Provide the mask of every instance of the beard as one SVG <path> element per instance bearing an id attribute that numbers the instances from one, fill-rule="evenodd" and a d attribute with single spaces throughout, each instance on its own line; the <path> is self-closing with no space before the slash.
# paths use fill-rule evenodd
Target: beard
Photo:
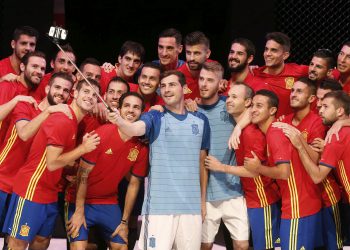
<path id="1" fill-rule="evenodd" d="M 24 79 L 26 83 L 27 84 L 29 89 L 32 90 L 36 90 L 38 88 L 39 84 L 34 83 L 30 78 L 31 77 L 28 77 L 24 72 Z"/>
<path id="2" fill-rule="evenodd" d="M 228 66 L 228 69 L 230 73 L 239 73 L 243 71 L 246 67 L 248 64 L 248 62 L 246 61 L 240 64 L 236 67 L 232 67 Z"/>

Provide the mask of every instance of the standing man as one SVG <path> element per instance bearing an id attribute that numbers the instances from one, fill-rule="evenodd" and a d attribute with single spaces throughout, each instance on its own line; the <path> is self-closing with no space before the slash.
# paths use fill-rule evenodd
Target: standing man
<path id="1" fill-rule="evenodd" d="M 206 214 L 203 225 L 202 232 L 202 241 L 201 250 L 212 249 L 215 238 L 222 220 L 229 232 L 232 240 L 234 249 L 249 249 L 249 227 L 246 203 L 240 183 L 239 177 L 225 173 L 211 172 L 208 176 L 208 183 L 203 184 L 208 186 L 206 188 Z M 207 116 L 211 130 L 211 135 L 210 154 L 216 157 L 224 164 L 234 166 L 236 165 L 236 160 L 235 153 L 228 148 L 227 141 L 232 132 L 234 127 L 232 117 L 227 113 L 225 103 L 226 97 L 220 97 L 218 93 L 220 82 L 223 78 L 224 68 L 217 62 L 207 62 L 203 64 L 199 77 L 199 88 L 201 99 L 199 107 L 199 111 Z"/>
<path id="2" fill-rule="evenodd" d="M 139 243 L 141 249 L 151 249 L 169 250 L 175 247 L 179 249 L 190 250 L 200 248 L 202 222 L 201 207 L 204 219 L 205 207 L 205 196 L 206 192 L 204 184 L 207 180 L 204 174 L 204 162 L 210 142 L 210 129 L 208 120 L 203 114 L 187 112 L 184 106 L 184 96 L 183 87 L 185 83 L 185 76 L 179 71 L 167 71 L 162 74 L 160 86 L 161 94 L 165 103 L 165 109 L 163 113 L 153 110 L 142 115 L 140 121 L 130 123 L 121 118 L 118 112 L 110 114 L 110 120 L 117 125 L 122 132 L 130 136 L 140 136 L 145 135 L 150 142 L 150 168 L 147 191 L 143 206 L 143 215 L 141 233 Z"/>
<path id="3" fill-rule="evenodd" d="M 327 78 L 331 77 L 332 73 L 332 70 L 335 68 L 336 64 L 332 51 L 331 51 L 327 49 L 319 49 L 314 53 L 309 65 L 308 76 L 308 78 L 314 82 L 317 86 L 319 86 L 321 82 Z"/>
<path id="4" fill-rule="evenodd" d="M 350 41 L 347 41 L 349 42 L 344 43 L 341 50 L 338 55 L 337 62 L 337 69 L 340 73 L 340 76 L 339 80 L 343 88 L 344 92 L 346 92 L 349 96 L 350 94 Z"/>
<path id="5" fill-rule="evenodd" d="M 5 58 L 0 61 L 0 82 L 5 81 L 15 81 L 17 77 L 21 72 L 20 66 L 23 56 L 29 52 L 35 51 L 37 41 L 39 37 L 39 34 L 37 30 L 29 26 L 23 26 L 15 29 L 11 43 L 11 46 L 14 52 L 9 57 Z"/>

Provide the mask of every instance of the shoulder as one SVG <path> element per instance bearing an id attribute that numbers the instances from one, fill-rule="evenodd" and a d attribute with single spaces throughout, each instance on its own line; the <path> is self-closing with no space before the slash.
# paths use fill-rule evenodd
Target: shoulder
<path id="1" fill-rule="evenodd" d="M 202 120 L 207 121 L 208 121 L 208 119 L 206 115 L 201 112 L 197 112 L 199 111 L 195 112 L 189 112 L 189 115 L 191 115 Z"/>

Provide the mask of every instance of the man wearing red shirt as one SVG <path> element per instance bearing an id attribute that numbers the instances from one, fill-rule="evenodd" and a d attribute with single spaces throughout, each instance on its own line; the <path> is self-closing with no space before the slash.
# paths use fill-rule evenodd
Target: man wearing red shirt
<path id="1" fill-rule="evenodd" d="M 199 31 L 195 31 L 187 35 L 185 38 L 186 63 L 176 70 L 181 72 L 185 75 L 186 81 L 186 86 L 184 87 L 185 99 L 190 99 L 195 100 L 196 98 L 200 98 L 198 83 L 199 74 L 202 66 L 204 62 L 206 62 L 209 57 L 211 53 L 210 48 L 210 43 L 209 39 L 205 35 L 205 34 Z"/>
<path id="2" fill-rule="evenodd" d="M 253 98 L 252 115 L 252 123 L 257 124 L 259 128 L 266 135 L 268 162 L 270 166 L 264 166 L 253 152 L 254 158 L 246 158 L 245 162 L 248 169 L 277 180 L 277 183 L 280 189 L 282 200 L 282 210 L 280 236 L 282 249 L 299 249 L 303 247 L 306 249 L 312 249 L 316 246 L 318 246 L 322 220 L 320 211 L 321 207 L 321 197 L 318 187 L 314 184 L 301 163 L 297 153 L 288 139 L 280 129 L 274 128 L 271 125 L 274 120 L 278 105 L 278 97 L 274 92 L 267 90 L 259 90 Z"/>
<path id="3" fill-rule="evenodd" d="M 45 72 L 46 64 L 45 56 L 42 52 L 37 51 L 33 52 L 30 52 L 22 58 L 21 69 L 21 73 L 18 80 L 13 82 L 7 81 L 1 82 L 0 95 L 0 145 L 2 144 L 8 128 L 10 119 L 8 115 L 12 112 L 16 105 L 19 101 L 23 101 L 37 105 L 37 104 L 33 97 L 29 96 L 32 90 L 36 88 L 40 82 Z"/>
<path id="4" fill-rule="evenodd" d="M 260 83 L 260 86 L 255 90 L 261 89 L 265 89 L 275 92 L 279 99 L 279 105 L 276 117 L 282 115 L 286 115 L 292 112 L 289 102 L 290 91 L 296 79 L 300 77 L 308 75 L 308 66 L 298 65 L 294 63 L 285 63 L 290 54 L 290 40 L 288 36 L 280 32 L 274 32 L 266 34 L 266 43 L 264 53 L 265 66 L 253 70 L 254 76 Z"/>
<path id="5" fill-rule="evenodd" d="M 5 58 L 0 61 L 0 82 L 5 81 L 14 81 L 21 72 L 20 68 L 21 60 L 25 54 L 29 52 L 33 52 L 35 50 L 37 41 L 39 36 L 38 31 L 33 28 L 29 26 L 23 26 L 15 29 L 11 43 L 11 46 L 14 52 L 9 57 Z"/>
<path id="6" fill-rule="evenodd" d="M 274 248 L 274 244 L 278 237 L 279 233 L 280 211 L 277 203 L 280 199 L 280 195 L 275 181 L 267 177 L 253 173 L 244 168 L 244 158 L 252 156 L 251 151 L 254 151 L 262 162 L 266 161 L 266 142 L 264 134 L 253 124 L 249 124 L 246 128 L 243 129 L 240 138 L 239 148 L 235 150 L 236 158 L 238 166 L 234 167 L 222 164 L 218 160 L 212 156 L 206 157 L 206 167 L 211 170 L 224 172 L 239 176 L 241 181 L 247 203 L 250 226 L 252 233 L 254 249 L 269 249 Z M 237 124 L 241 120 L 244 112 L 250 108 L 254 93 L 251 87 L 242 82 L 236 82 L 230 89 L 226 102 L 227 112 L 232 115 Z"/>
<path id="7" fill-rule="evenodd" d="M 337 69 L 340 73 L 340 77 L 339 80 L 342 85 L 344 92 L 346 92 L 349 96 L 350 94 L 350 41 L 349 41 L 345 43 L 344 44 L 341 50 L 338 55 L 337 62 Z"/>
<path id="8" fill-rule="evenodd" d="M 336 64 L 332 51 L 331 51 L 327 49 L 319 49 L 314 53 L 312 58 L 309 64 L 308 74 L 308 78 L 313 81 L 319 86 L 321 82 L 327 78 L 331 77 L 332 73 L 332 70 L 335 68 Z"/>
<path id="9" fill-rule="evenodd" d="M 318 87 L 316 93 L 317 102 L 316 108 L 317 106 L 317 112 L 319 111 L 322 105 L 322 100 L 327 93 L 332 91 L 341 90 L 342 90 L 342 88 L 341 84 L 337 81 L 333 79 L 332 79 L 327 78 L 323 80 Z"/>
<path id="10" fill-rule="evenodd" d="M 10 235 L 9 242 L 9 248 L 18 249 L 25 249 L 30 242 L 43 249 L 48 247 L 54 224 L 58 211 L 57 201 L 59 188 L 58 184 L 61 177 L 63 167 L 71 163 L 82 155 L 95 149 L 99 142 L 99 137 L 95 134 L 86 134 L 82 143 L 76 148 L 76 140 L 77 126 L 87 112 L 91 110 L 97 102 L 97 97 L 95 91 L 99 91 L 99 86 L 96 81 L 92 80 L 93 88 L 84 81 L 79 82 L 74 93 L 74 99 L 70 107 L 72 119 L 68 118 L 65 114 L 59 113 L 52 114 L 42 125 L 34 138 L 25 164 L 18 172 L 16 178 L 20 178 L 21 181 L 16 182 L 13 187 L 13 192 L 8 213 L 7 214 L 4 226 L 5 231 Z"/>
<path id="11" fill-rule="evenodd" d="M 86 247 L 88 231 L 91 226 L 98 224 L 103 233 L 105 240 L 109 241 L 111 245 L 111 249 L 118 249 L 127 242 L 128 227 L 127 227 L 129 219 L 139 188 L 141 182 L 140 178 L 144 177 L 147 173 L 148 163 L 148 148 L 135 137 L 130 137 L 122 133 L 115 124 L 106 124 L 97 129 L 96 132 L 101 138 L 101 143 L 94 151 L 83 156 L 80 165 L 78 173 L 78 179 L 77 194 L 70 193 L 67 198 L 69 202 L 68 220 L 68 228 L 70 236 L 72 249 L 81 249 Z M 130 122 L 138 120 L 144 107 L 142 99 L 137 93 L 130 92 L 122 95 L 120 99 L 120 112 L 122 117 Z M 118 183 L 129 173 L 131 174 L 127 192 L 124 210 L 122 215 L 118 203 Z"/>

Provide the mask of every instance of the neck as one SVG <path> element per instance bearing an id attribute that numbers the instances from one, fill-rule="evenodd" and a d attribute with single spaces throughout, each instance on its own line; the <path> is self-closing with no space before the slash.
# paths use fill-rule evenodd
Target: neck
<path id="1" fill-rule="evenodd" d="M 25 80 L 24 75 L 24 73 L 22 72 L 19 77 L 19 80 L 23 86 L 24 85 L 26 88 L 29 88 L 29 86 Z"/>
<path id="2" fill-rule="evenodd" d="M 73 100 L 73 101 L 70 106 L 74 113 L 77 119 L 78 123 L 81 121 L 88 112 L 83 110 L 77 105 L 76 100 Z"/>
<path id="3" fill-rule="evenodd" d="M 137 93 L 141 95 L 143 98 L 144 99 L 145 103 L 152 102 L 152 101 L 157 94 L 156 93 L 155 91 L 154 93 L 147 95 L 143 94 L 140 90 L 140 88 L 138 88 Z"/>
<path id="4" fill-rule="evenodd" d="M 300 123 L 307 115 L 310 111 L 310 105 L 308 105 L 308 106 L 304 108 L 299 110 L 295 110 L 293 120 L 292 118 L 292 123 L 294 126 L 298 126 Z"/>
<path id="5" fill-rule="evenodd" d="M 124 133 L 118 128 L 118 131 L 119 135 L 123 142 L 125 142 L 131 139 L 132 137 L 129 136 Z"/>
<path id="6" fill-rule="evenodd" d="M 166 104 L 165 106 L 168 110 L 176 114 L 182 115 L 186 113 L 186 110 L 184 105 L 184 101 L 183 99 L 177 104 L 172 105 L 168 105 Z"/>
<path id="7" fill-rule="evenodd" d="M 270 116 L 267 120 L 259 124 L 258 125 L 259 128 L 265 135 L 267 131 L 270 126 L 274 120 L 275 118 L 274 116 Z"/>
<path id="8" fill-rule="evenodd" d="M 186 66 L 188 69 L 193 78 L 198 78 L 200 73 L 200 70 L 191 70 L 188 66 L 188 64 L 186 64 Z"/>
<path id="9" fill-rule="evenodd" d="M 38 105 L 38 108 L 42 111 L 49 107 L 50 105 L 47 99 L 47 95 Z"/>
<path id="10" fill-rule="evenodd" d="M 285 64 L 283 62 L 282 64 L 274 67 L 267 67 L 264 69 L 264 73 L 267 73 L 271 75 L 277 75 L 281 73 L 283 71 L 284 67 Z"/>
<path id="11" fill-rule="evenodd" d="M 339 80 L 342 86 L 343 86 L 348 82 L 350 81 L 350 72 L 348 73 L 340 74 L 340 76 Z"/>
<path id="12" fill-rule="evenodd" d="M 232 72 L 231 75 L 231 82 L 243 82 L 246 78 L 249 72 L 249 67 L 247 66 L 243 71 L 239 72 Z"/>
<path id="13" fill-rule="evenodd" d="M 21 61 L 15 54 L 14 52 L 10 57 L 10 60 L 12 68 L 14 69 L 17 74 L 20 74 L 20 65 Z"/>
<path id="14" fill-rule="evenodd" d="M 201 98 L 201 104 L 206 105 L 212 105 L 218 102 L 219 98 L 219 96 L 217 92 L 213 97 L 207 99 Z"/>
<path id="15" fill-rule="evenodd" d="M 133 82 L 133 81 L 132 77 L 125 76 L 120 68 L 118 68 L 120 67 L 116 68 L 117 76 L 121 77 L 122 78 L 128 82 Z"/>
<path id="16" fill-rule="evenodd" d="M 173 70 L 175 70 L 177 67 L 178 61 L 178 57 L 175 61 L 167 65 L 164 65 L 160 64 L 162 71 Z"/>

